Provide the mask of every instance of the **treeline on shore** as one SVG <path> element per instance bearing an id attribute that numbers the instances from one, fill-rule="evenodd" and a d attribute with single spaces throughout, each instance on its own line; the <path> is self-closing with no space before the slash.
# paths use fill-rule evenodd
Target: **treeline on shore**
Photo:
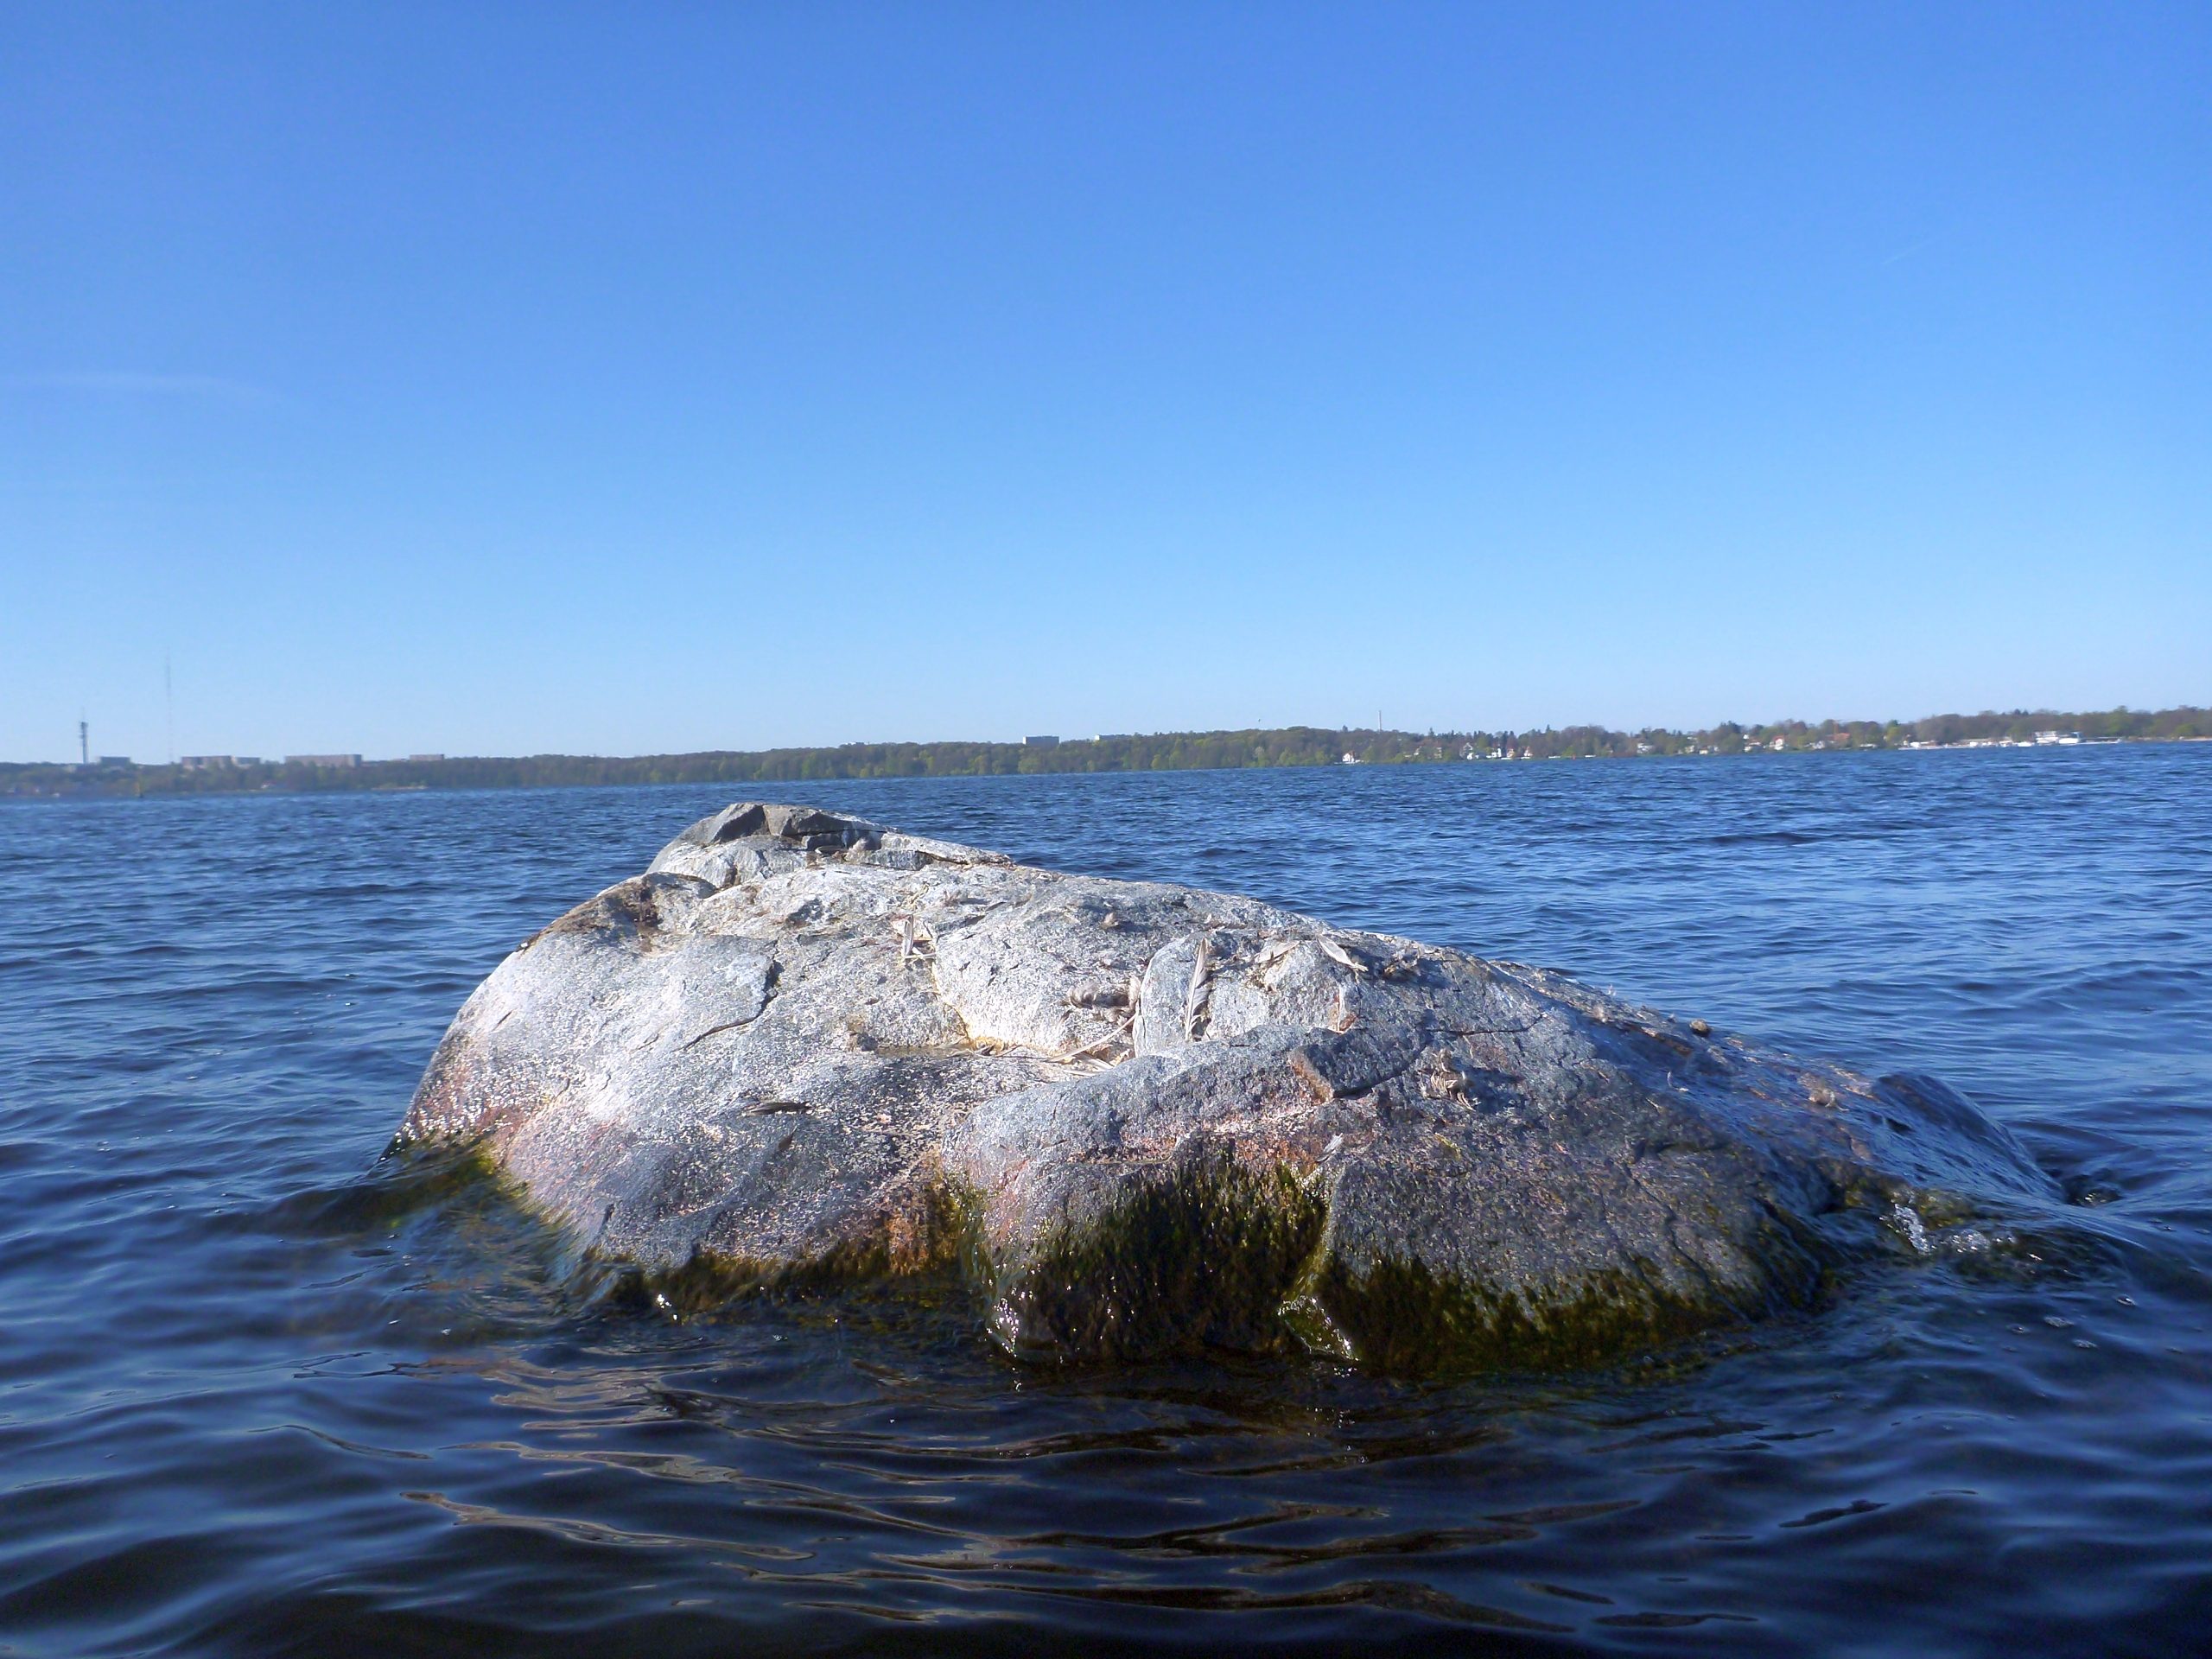
<path id="1" fill-rule="evenodd" d="M 645 756 L 421 757 L 340 764 L 200 758 L 190 765 L 0 763 L 0 795 L 65 797 L 695 784 L 790 784 L 817 780 L 1300 766 L 1344 763 L 1407 764 L 1896 748 L 2063 740 L 2087 742 L 2212 739 L 2212 710 L 2188 706 L 2158 711 L 2066 713 L 2045 710 L 1937 715 L 1913 721 L 1834 721 L 1748 725 L 1731 721 L 1695 733 L 1652 728 L 1631 733 L 1586 725 L 1524 732 L 1424 733 L 1301 727 L 1266 730 L 1115 735 L 1056 741 L 897 743 Z"/>

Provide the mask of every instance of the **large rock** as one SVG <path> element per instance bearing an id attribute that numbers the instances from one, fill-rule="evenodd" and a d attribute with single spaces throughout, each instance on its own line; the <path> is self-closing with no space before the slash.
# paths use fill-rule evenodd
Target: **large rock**
<path id="1" fill-rule="evenodd" d="M 1592 1362 L 1705 1326 L 1815 1300 L 1834 1267 L 1874 1253 L 1986 1249 L 1984 1217 L 2050 1197 L 2050 1184 L 2007 1133 L 1932 1080 L 1856 1076 L 1611 999 L 1558 975 L 1325 924 L 1237 896 L 1057 874 L 810 808 L 738 804 L 690 827 L 639 875 L 564 914 L 506 959 L 463 1006 L 419 1085 L 402 1138 L 477 1137 L 530 1198 L 601 1255 L 637 1264 L 677 1301 L 804 1279 L 957 1270 L 976 1284 L 992 1336 L 1018 1355 L 1119 1357 L 1209 1344 L 1258 1351 L 1302 1345 L 1383 1366 Z"/>

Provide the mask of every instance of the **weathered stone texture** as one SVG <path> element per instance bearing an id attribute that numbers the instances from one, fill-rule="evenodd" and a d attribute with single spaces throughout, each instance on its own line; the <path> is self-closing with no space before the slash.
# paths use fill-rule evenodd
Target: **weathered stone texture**
<path id="1" fill-rule="evenodd" d="M 476 1137 L 533 1202 L 604 1255 L 638 1263 L 681 1296 L 815 1275 L 962 1271 L 978 1287 L 990 1333 L 1013 1353 L 1052 1358 L 1141 1356 L 1191 1347 L 1311 1348 L 1386 1366 L 1591 1363 L 1705 1326 L 1812 1301 L 1832 1268 L 1872 1253 L 1986 1248 L 1986 1217 L 2050 1197 L 2050 1184 L 2008 1134 L 1931 1080 L 1864 1077 L 1610 999 L 1557 975 L 1323 923 L 1233 895 L 1062 874 L 810 808 L 740 804 L 690 827 L 639 875 L 563 915 L 503 963 L 463 1006 L 418 1087 L 404 1138 Z"/>

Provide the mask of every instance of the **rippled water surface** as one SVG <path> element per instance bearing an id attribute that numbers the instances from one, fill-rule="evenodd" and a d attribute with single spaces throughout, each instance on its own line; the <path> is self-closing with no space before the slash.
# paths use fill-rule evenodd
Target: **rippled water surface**
<path id="1" fill-rule="evenodd" d="M 724 788 L 294 798 L 0 807 L 0 1654 L 1010 1650 L 1053 1646 L 1789 1653 L 2199 1653 L 2212 1637 L 2212 745 L 2063 750 L 809 785 L 788 793 L 1057 867 L 1240 889 L 1339 920 L 1562 968 L 1643 1000 L 1874 1071 L 1933 1071 L 2013 1126 L 2080 1198 L 2078 1229 L 2000 1274 L 1941 1264 L 1863 1277 L 1831 1308 L 1604 1375 L 1408 1383 L 1311 1363 L 1224 1363 L 1077 1376 L 1023 1371 L 993 1353 L 955 1294 L 830 1296 L 680 1324 L 623 1302 L 481 1179 L 384 1151 L 444 1021 L 507 948 L 569 904 L 634 871 Z"/>

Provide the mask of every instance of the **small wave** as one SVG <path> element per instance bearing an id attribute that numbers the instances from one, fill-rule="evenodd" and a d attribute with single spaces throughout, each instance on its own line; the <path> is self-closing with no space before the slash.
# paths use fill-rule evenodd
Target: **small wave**
<path id="1" fill-rule="evenodd" d="M 359 1179 L 290 1194 L 247 1213 L 245 1224 L 291 1236 L 348 1237 L 386 1230 L 394 1223 L 452 1202 L 456 1197 L 480 1197 L 497 1187 L 497 1173 L 480 1147 L 392 1147 Z"/>

